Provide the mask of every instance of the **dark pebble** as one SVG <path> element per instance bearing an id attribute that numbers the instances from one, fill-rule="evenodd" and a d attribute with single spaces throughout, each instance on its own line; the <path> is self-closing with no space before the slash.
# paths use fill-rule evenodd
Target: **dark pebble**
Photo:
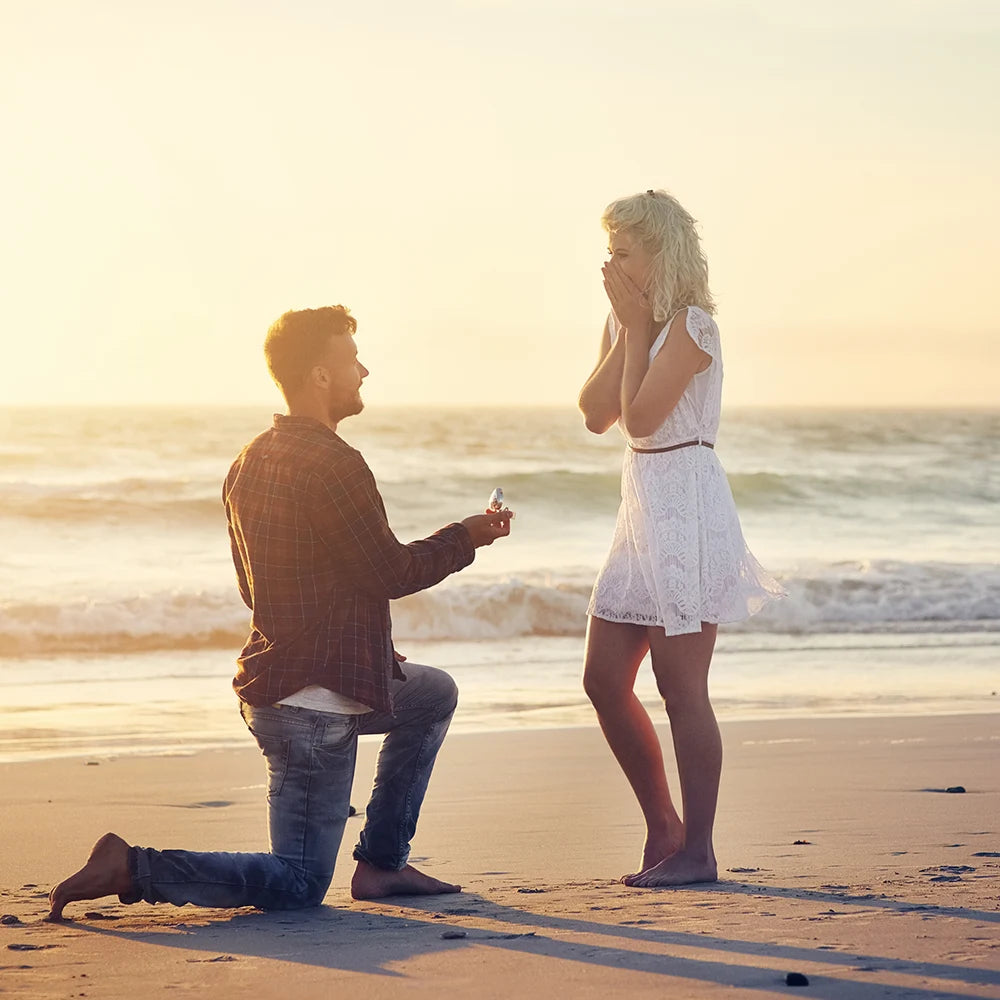
<path id="1" fill-rule="evenodd" d="M 809 979 L 803 974 L 795 972 L 789 972 L 785 978 L 785 984 L 789 986 L 809 986 Z"/>
<path id="2" fill-rule="evenodd" d="M 958 785 L 956 786 L 952 786 L 945 789 L 946 793 L 957 793 L 955 794 L 965 793 L 966 791 L 965 787 Z"/>
<path id="3" fill-rule="evenodd" d="M 441 938 L 446 940 L 463 939 L 467 937 L 467 932 L 460 930 L 447 930 L 441 933 Z"/>
<path id="4" fill-rule="evenodd" d="M 810 841 L 802 839 L 798 839 L 793 841 L 793 845 L 811 845 Z"/>
<path id="5" fill-rule="evenodd" d="M 518 889 L 518 893 L 527 894 L 531 894 L 544 893 L 546 890 L 543 888 L 523 887 Z"/>
<path id="6" fill-rule="evenodd" d="M 6 914 L 1 916 L 0 917 L 0 924 L 7 925 L 18 925 L 22 923 L 20 919 L 16 915 L 10 914 Z"/>
<path id="7" fill-rule="evenodd" d="M 353 805 L 349 805 L 348 816 L 353 816 L 357 815 L 357 809 Z"/>
<path id="8" fill-rule="evenodd" d="M 37 945 L 25 943 L 14 943 L 6 945 L 9 950 L 20 951 L 42 950 L 48 946 L 42 945 Z"/>

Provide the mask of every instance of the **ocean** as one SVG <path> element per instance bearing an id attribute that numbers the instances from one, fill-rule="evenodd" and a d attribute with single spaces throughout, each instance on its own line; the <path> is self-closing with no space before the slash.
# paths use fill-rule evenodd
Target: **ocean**
<path id="1" fill-rule="evenodd" d="M 229 683 L 249 621 L 236 589 L 220 496 L 222 478 L 242 445 L 271 423 L 268 408 L 58 408 L 0 408 L 0 762 L 68 755 L 181 753 L 248 742 Z M 1000 411 L 754 410 L 725 410 L 716 451 L 728 473 L 749 546 L 790 595 L 747 622 L 722 628 L 713 665 L 713 696 L 720 718 L 1000 711 Z M 392 603 L 396 648 L 410 659 L 448 668 L 462 690 L 454 731 L 595 724 L 579 683 L 587 598 L 612 536 L 624 443 L 615 428 L 600 437 L 589 434 L 573 408 L 460 409 L 374 406 L 341 424 L 341 436 L 364 453 L 379 482 L 396 536 L 406 542 L 483 508 L 496 485 L 517 514 L 511 537 L 479 551 L 473 565 L 431 590 Z M 661 711 L 648 669 L 642 670 L 638 691 L 654 712 Z"/>

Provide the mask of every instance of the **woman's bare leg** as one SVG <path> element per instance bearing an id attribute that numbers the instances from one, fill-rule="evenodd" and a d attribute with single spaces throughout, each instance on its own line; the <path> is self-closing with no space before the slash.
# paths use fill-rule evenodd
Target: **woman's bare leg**
<path id="1" fill-rule="evenodd" d="M 669 716 L 680 782 L 684 819 L 684 844 L 678 851 L 644 871 L 626 879 L 626 884 L 643 887 L 666 886 L 717 881 L 717 865 L 712 843 L 722 764 L 722 742 L 708 690 L 708 676 L 718 626 L 703 622 L 701 633 L 667 637 L 662 629 L 649 629 L 649 639 L 654 673 Z"/>
<path id="2" fill-rule="evenodd" d="M 640 873 L 665 859 L 681 846 L 683 835 L 681 820 L 670 798 L 659 740 L 650 717 L 633 692 L 638 667 L 650 647 L 645 626 L 611 622 L 591 617 L 588 625 L 585 660 L 584 688 L 595 708 L 603 732 L 637 798 L 646 823 L 646 836 L 641 861 Z"/>

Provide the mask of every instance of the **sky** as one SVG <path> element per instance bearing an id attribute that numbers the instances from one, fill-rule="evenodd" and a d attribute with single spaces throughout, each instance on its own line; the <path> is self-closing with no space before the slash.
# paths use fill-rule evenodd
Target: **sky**
<path id="1" fill-rule="evenodd" d="M 171 2 L 4 0 L 0 61 L 0 233 L 0 404 L 279 403 L 260 350 L 267 326 L 286 309 L 343 303 L 356 314 L 368 403 L 572 405 L 595 360 L 608 304 L 599 278 L 607 247 L 599 216 L 609 200 L 654 186 L 672 191 L 699 221 L 723 340 L 726 405 L 918 406 L 995 405 L 1000 401 L 1000 329 L 993 294 L 1000 255 L 1000 6 L 991 0 L 620 0 L 464 0 Z"/>

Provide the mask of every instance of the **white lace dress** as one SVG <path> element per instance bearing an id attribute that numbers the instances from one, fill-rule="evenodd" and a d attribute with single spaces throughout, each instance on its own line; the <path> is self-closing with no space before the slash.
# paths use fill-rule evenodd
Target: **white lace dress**
<path id="1" fill-rule="evenodd" d="M 605 620 L 663 627 L 668 635 L 700 632 L 702 622 L 729 623 L 743 620 L 760 610 L 769 600 L 785 594 L 779 584 L 765 572 L 746 546 L 727 477 L 714 450 L 697 445 L 666 452 L 644 453 L 626 449 L 621 480 L 621 502 L 610 552 L 597 578 L 587 613 Z M 693 441 L 715 442 L 720 418 L 723 371 L 719 330 L 712 317 L 694 305 L 687 308 L 686 331 L 712 360 L 708 368 L 693 377 L 675 408 L 653 435 L 631 439 L 619 420 L 619 426 L 629 445 L 650 450 Z M 649 349 L 651 360 L 664 345 L 670 325 L 669 321 Z M 608 321 L 612 344 L 620 331 L 613 312 Z"/>

